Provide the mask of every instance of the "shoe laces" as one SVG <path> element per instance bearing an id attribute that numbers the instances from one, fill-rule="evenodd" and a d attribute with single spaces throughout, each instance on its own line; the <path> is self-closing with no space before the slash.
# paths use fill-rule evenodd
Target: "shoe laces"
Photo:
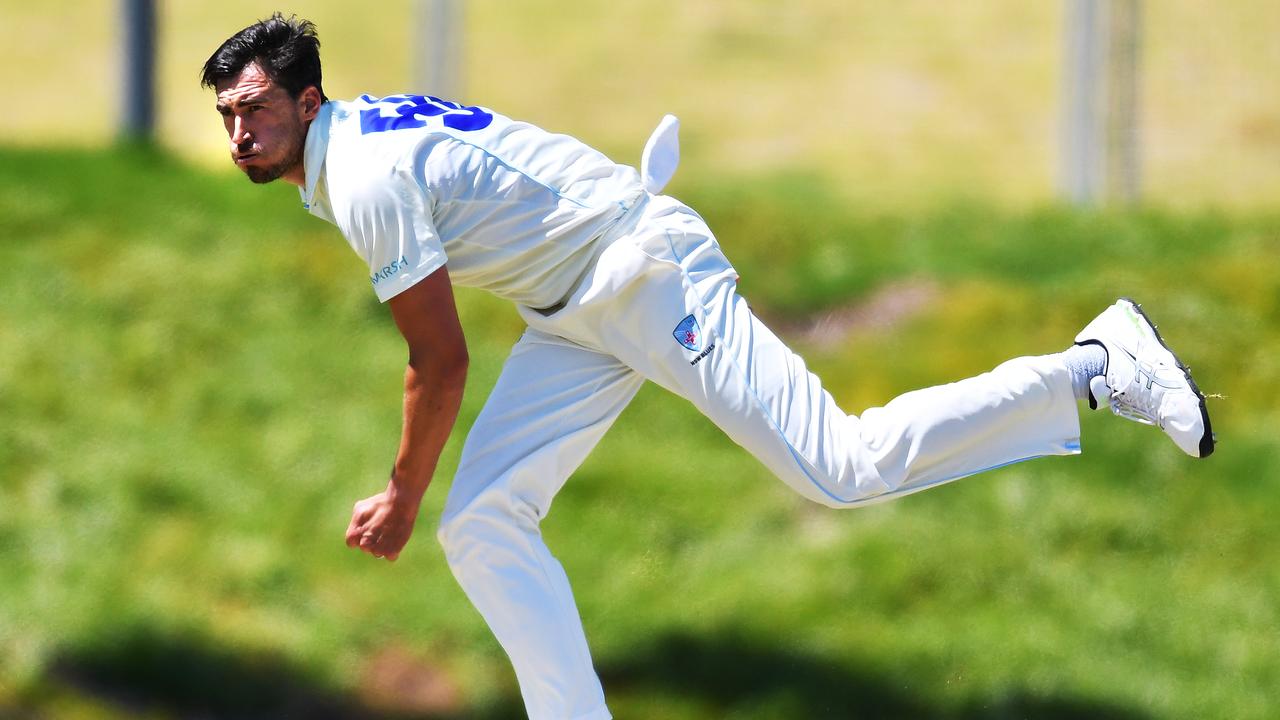
<path id="1" fill-rule="evenodd" d="M 1135 398 L 1123 393 L 1113 393 L 1110 399 L 1109 404 L 1113 412 L 1118 416 L 1147 425 L 1157 425 L 1158 410 L 1157 403 L 1152 401 L 1153 396 L 1140 394 Z"/>

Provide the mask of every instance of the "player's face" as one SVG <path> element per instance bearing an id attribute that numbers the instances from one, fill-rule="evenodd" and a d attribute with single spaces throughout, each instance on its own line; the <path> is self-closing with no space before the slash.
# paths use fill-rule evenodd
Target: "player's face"
<path id="1" fill-rule="evenodd" d="M 251 63 L 235 78 L 216 83 L 217 109 L 222 116 L 229 139 L 232 160 L 256 183 L 267 183 L 281 177 L 300 186 L 305 180 L 302 162 L 308 121 L 314 117 L 319 104 L 315 88 L 309 88 L 295 99 L 284 89 L 274 84 L 256 63 Z"/>

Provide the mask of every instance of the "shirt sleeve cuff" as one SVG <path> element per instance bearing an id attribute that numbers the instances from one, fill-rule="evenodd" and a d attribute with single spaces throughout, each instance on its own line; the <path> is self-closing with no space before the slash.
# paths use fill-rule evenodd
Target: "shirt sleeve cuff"
<path id="1" fill-rule="evenodd" d="M 436 254 L 421 265 L 403 272 L 380 282 L 373 287 L 380 303 L 384 303 L 413 286 L 446 264 L 446 259 Z"/>

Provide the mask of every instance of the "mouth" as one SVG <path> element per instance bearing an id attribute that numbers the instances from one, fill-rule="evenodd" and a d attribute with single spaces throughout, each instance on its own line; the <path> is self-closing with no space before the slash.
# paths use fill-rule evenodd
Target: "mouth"
<path id="1" fill-rule="evenodd" d="M 251 162 L 255 158 L 257 157 L 258 153 L 244 153 L 233 156 L 233 160 L 237 166 L 243 167 Z"/>

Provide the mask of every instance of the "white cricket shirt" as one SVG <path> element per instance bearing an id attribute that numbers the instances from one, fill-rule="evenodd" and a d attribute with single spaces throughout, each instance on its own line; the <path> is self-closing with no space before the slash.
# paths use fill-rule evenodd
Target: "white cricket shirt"
<path id="1" fill-rule="evenodd" d="M 422 96 L 397 95 L 380 99 L 363 96 L 354 102 L 326 102 L 308 130 L 304 155 L 306 183 L 301 196 L 310 212 L 338 226 L 356 253 L 368 263 L 371 282 L 379 299 L 385 302 L 447 263 L 452 283 L 479 288 L 534 309 L 554 306 L 571 292 L 593 258 L 596 240 L 645 193 L 638 174 L 569 136 L 554 134 L 484 109 Z"/>

